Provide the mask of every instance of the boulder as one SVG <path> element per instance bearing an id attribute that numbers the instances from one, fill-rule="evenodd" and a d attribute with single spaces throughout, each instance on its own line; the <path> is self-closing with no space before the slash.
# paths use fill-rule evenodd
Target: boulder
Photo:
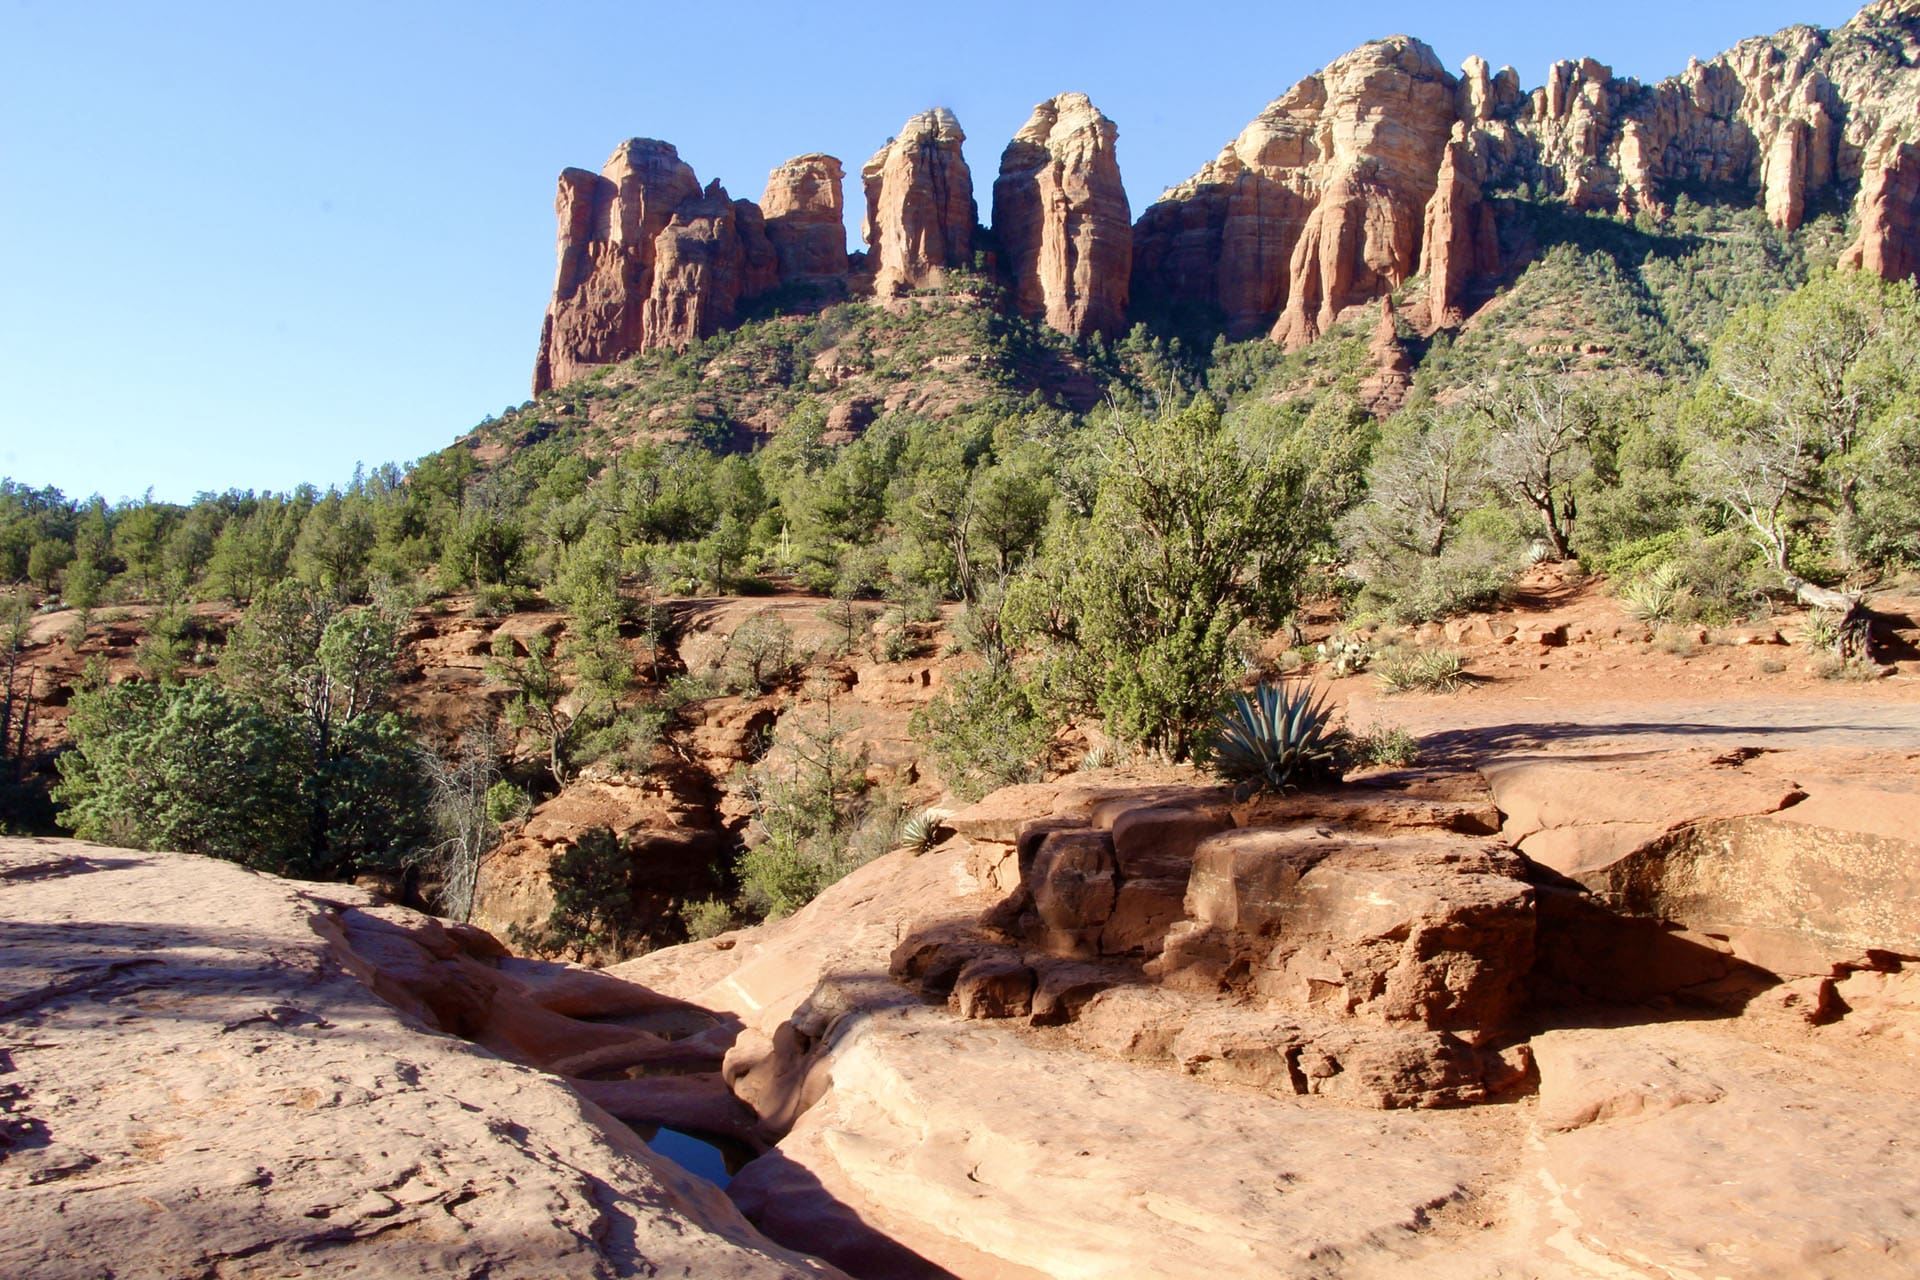
<path id="1" fill-rule="evenodd" d="M 1512 1026 L 1526 997 L 1534 953 L 1533 897 L 1518 858 L 1483 839 L 1434 834 L 1369 838 L 1305 829 L 1247 828 L 1211 837 L 1197 848 L 1185 905 L 1187 920 L 1170 933 L 1163 954 L 1147 966 L 1149 977 L 1186 990 L 1231 990 L 1271 1007 L 1307 1010 L 1381 1024 L 1406 1024 L 1484 1039 Z"/>

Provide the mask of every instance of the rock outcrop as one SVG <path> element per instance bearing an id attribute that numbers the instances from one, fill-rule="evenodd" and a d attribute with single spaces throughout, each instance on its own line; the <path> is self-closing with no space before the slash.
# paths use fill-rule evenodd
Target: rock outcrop
<path id="1" fill-rule="evenodd" d="M 1470 292 L 1475 282 L 1489 279 L 1499 271 L 1499 246 L 1492 206 L 1482 197 L 1483 163 L 1468 143 L 1465 127 L 1457 123 L 1443 155 L 1433 196 L 1426 207 L 1423 227 L 1421 272 L 1426 278 L 1426 327 L 1429 331 L 1462 324 L 1470 308 Z M 1469 109 L 1478 111 L 1491 94 L 1487 89 L 1474 90 L 1473 72 L 1478 72 L 1484 85 L 1485 63 L 1468 64 Z"/>
<path id="2" fill-rule="evenodd" d="M 1857 207 L 1861 234 L 1843 257 L 1843 264 L 1892 280 L 1920 276 L 1920 151 L 1913 143 L 1903 142 L 1891 147 L 1866 173 Z"/>
<path id="3" fill-rule="evenodd" d="M 1455 84 L 1426 45 L 1398 37 L 1369 45 L 1332 63 L 1320 77 L 1323 97 L 1316 123 L 1320 146 L 1303 175 L 1316 199 L 1289 261 L 1285 308 L 1272 333 L 1274 340 L 1292 349 L 1311 341 L 1332 325 L 1346 306 L 1388 293 L 1412 276 L 1418 265 L 1422 220 L 1453 124 Z"/>
<path id="4" fill-rule="evenodd" d="M 54 841 L 0 840 L 0 907 L 7 951 L 0 992 L 0 1274 L 49 1280 L 97 1276 L 482 1275 L 537 1280 L 669 1274 L 770 1279 L 841 1274 L 765 1240 L 712 1184 L 679 1170 L 559 1076 L 523 1064 L 668 1059 L 685 1052 L 634 1025 L 686 1006 L 590 971 L 510 960 L 488 934 L 382 905 L 352 886 L 298 884 L 209 859 Z"/>
<path id="5" fill-rule="evenodd" d="M 885 298 L 941 283 L 949 269 L 971 264 L 973 231 L 977 217 L 970 171 L 961 152 L 965 136 L 955 116 L 944 107 L 911 116 L 898 134 L 867 161 L 862 170 L 866 209 L 862 235 L 868 246 L 875 296 Z"/>
<path id="6" fill-rule="evenodd" d="M 619 146 L 598 176 L 577 168 L 563 171 L 555 204 L 559 226 L 556 286 L 545 318 L 533 382 L 535 394 L 577 378 L 591 369 L 660 346 L 680 347 L 734 323 L 737 302 L 772 287 L 779 275 L 757 206 L 731 200 L 717 183 L 704 188 L 671 144 L 637 137 Z"/>
<path id="7" fill-rule="evenodd" d="M 1005 150 L 993 191 L 993 225 L 1019 310 L 1074 338 L 1123 332 L 1126 323 L 1132 250 L 1132 220 L 1115 153 L 1118 130 L 1083 94 L 1070 93 L 1042 102 Z"/>
<path id="8" fill-rule="evenodd" d="M 682 203 L 656 238 L 652 284 L 642 311 L 641 349 L 663 347 L 680 348 L 735 324 L 737 303 L 767 291 L 778 283 L 777 264 L 758 207 L 747 201 L 733 201 L 716 180 L 697 198 Z"/>
<path id="9" fill-rule="evenodd" d="M 1882 0 L 1834 32 L 1803 26 L 1744 42 L 1653 86 L 1620 77 L 1591 59 L 1555 63 L 1540 88 L 1523 93 L 1517 74 L 1471 57 L 1457 80 L 1443 71 L 1425 46 L 1402 37 L 1366 46 L 1299 84 L 1261 113 L 1219 157 L 1146 211 L 1136 225 L 1132 301 L 1141 315 L 1214 317 L 1230 335 L 1248 336 L 1270 325 L 1275 339 L 1294 347 L 1317 336 L 1351 307 L 1392 292 L 1418 270 L 1426 277 L 1425 319 L 1429 328 L 1460 324 L 1501 271 L 1496 198 L 1522 189 L 1580 208 L 1625 213 L 1663 210 L 1677 189 L 1757 203 L 1782 229 L 1795 229 L 1815 210 L 1853 198 L 1863 233 L 1846 260 L 1892 279 L 1915 272 L 1920 194 L 1912 147 L 1920 138 L 1920 7 L 1911 0 Z"/>
<path id="10" fill-rule="evenodd" d="M 1496 793 L 1541 831 L 1634 811 L 1658 824 L 1779 805 L 1788 765 L 1728 783 L 1726 766 L 1680 752 L 1656 759 L 1550 761 L 1557 771 L 1498 775 L 1492 793 L 1469 772 L 1401 771 L 1334 791 L 1241 801 L 1182 772 L 1139 769 L 1009 789 L 947 816 L 954 836 L 927 854 L 894 853 L 863 867 L 787 920 L 620 965 L 619 974 L 742 1021 L 723 1073 L 779 1144 L 736 1174 L 728 1192 L 763 1232 L 863 1276 L 1418 1275 L 1906 1275 L 1919 1259 L 1905 1204 L 1920 1182 L 1897 1152 L 1920 1113 L 1907 1086 L 1920 1003 L 1912 962 L 1885 952 L 1819 994 L 1733 961 L 1718 940 L 1652 917 L 1622 917 L 1501 845 Z M 1642 988 L 1631 1000 L 1689 998 L 1694 1016 L 1619 1008 L 1619 975 L 1663 948 L 1669 961 L 1690 948 L 1711 983 Z M 1901 822 L 1911 780 L 1882 774 L 1875 804 L 1810 781 L 1808 832 L 1833 819 Z M 1908 947 L 1910 930 L 1866 900 L 1858 935 Z M 1791 880 L 1762 904 L 1767 911 L 1819 903 L 1820 886 Z M 1654 909 L 1680 905 L 1706 859 L 1682 861 Z M 1666 781 L 1636 810 L 1632 781 Z M 1858 1152 L 1887 1153 L 1865 1176 Z"/>
<path id="11" fill-rule="evenodd" d="M 816 153 L 797 157 L 772 170 L 760 205 L 767 236 L 777 256 L 780 283 L 843 287 L 848 269 L 842 163 L 835 157 Z"/>

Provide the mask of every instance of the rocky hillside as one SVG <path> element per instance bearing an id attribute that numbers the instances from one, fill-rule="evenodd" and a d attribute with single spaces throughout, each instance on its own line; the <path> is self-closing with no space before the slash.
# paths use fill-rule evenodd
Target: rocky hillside
<path id="1" fill-rule="evenodd" d="M 1003 286 L 1005 308 L 1074 340 L 1124 333 L 1133 323 L 1303 347 L 1389 295 L 1406 303 L 1406 323 L 1423 335 L 1460 326 L 1550 244 L 1515 232 L 1538 202 L 1660 224 L 1683 198 L 1731 208 L 1758 208 L 1773 227 L 1790 233 L 1821 211 L 1846 211 L 1855 232 L 1837 260 L 1894 279 L 1920 268 L 1920 3 L 1879 0 L 1835 32 L 1802 25 L 1751 40 L 1655 85 L 1626 78 L 1589 59 L 1555 63 L 1542 86 L 1524 90 L 1518 73 L 1471 57 L 1455 77 L 1420 40 L 1395 35 L 1349 53 L 1279 96 L 1216 157 L 1133 221 L 1120 179 L 1116 127 L 1081 93 L 1044 101 L 1006 147 L 991 187 L 991 228 L 983 228 L 960 123 L 944 108 L 917 114 L 861 168 L 864 253 L 844 254 L 843 165 L 830 155 L 802 155 L 774 170 L 759 204 L 704 185 L 669 143 L 639 138 L 622 144 L 599 173 L 566 169 L 557 196 L 559 264 L 533 381 L 536 395 L 647 351 L 685 348 L 760 312 L 806 311 L 848 297 L 898 306 L 977 272 Z"/>

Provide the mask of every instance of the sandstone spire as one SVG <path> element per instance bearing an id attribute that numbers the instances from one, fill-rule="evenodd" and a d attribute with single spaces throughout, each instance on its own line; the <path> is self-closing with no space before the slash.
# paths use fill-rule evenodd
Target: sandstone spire
<path id="1" fill-rule="evenodd" d="M 900 132 L 862 167 L 867 212 L 862 233 L 870 249 L 876 296 L 887 297 L 943 282 L 946 270 L 971 262 L 973 229 L 976 219 L 970 172 L 962 154 L 964 135 L 955 116 L 944 107 L 910 117 Z"/>
<path id="2" fill-rule="evenodd" d="M 731 201 L 717 183 L 705 189 L 671 144 L 637 137 L 617 147 L 599 176 L 576 168 L 562 171 L 557 198 L 558 264 L 554 293 L 545 318 L 533 382 L 535 395 L 565 383 L 594 368 L 658 346 L 681 346 L 733 323 L 737 302 L 771 288 L 777 281 L 775 257 L 755 205 Z"/>
<path id="3" fill-rule="evenodd" d="M 769 239 L 777 256 L 781 283 L 844 284 L 848 266 L 845 225 L 842 164 L 836 157 L 815 153 L 795 157 L 771 171 L 760 206 Z"/>
<path id="4" fill-rule="evenodd" d="M 1131 216 L 1115 156 L 1116 127 L 1082 94 L 1068 92 L 1040 104 L 1004 151 L 993 191 L 993 225 L 1020 310 L 1075 339 L 1098 332 L 1117 334 L 1125 328 L 1132 252 Z"/>

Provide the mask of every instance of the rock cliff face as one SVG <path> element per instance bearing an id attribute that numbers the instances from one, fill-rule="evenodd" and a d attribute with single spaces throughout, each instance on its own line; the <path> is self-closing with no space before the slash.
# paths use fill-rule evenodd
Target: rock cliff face
<path id="1" fill-rule="evenodd" d="M 1083 94 L 1062 94 L 1040 105 L 1005 150 L 993 192 L 993 221 L 1019 310 L 1076 339 L 1125 329 L 1132 250 L 1131 216 L 1114 151 L 1118 130 Z"/>
<path id="2" fill-rule="evenodd" d="M 866 162 L 862 170 L 866 207 L 863 231 L 874 273 L 873 289 L 876 296 L 887 297 L 942 283 L 947 269 L 970 263 L 976 213 L 970 171 L 961 153 L 965 136 L 955 116 L 943 107 L 910 117 L 898 135 Z"/>
<path id="3" fill-rule="evenodd" d="M 1457 79 L 1443 72 L 1427 46 L 1400 36 L 1350 53 L 1269 106 L 1219 157 L 1148 210 L 1135 226 L 1134 304 L 1158 314 L 1213 314 L 1230 334 L 1246 336 L 1272 323 L 1275 339 L 1295 346 L 1318 335 L 1346 309 L 1388 294 L 1419 270 L 1427 279 L 1427 327 L 1460 324 L 1481 289 L 1502 270 L 1492 193 L 1531 191 L 1587 210 L 1660 212 L 1679 190 L 1759 204 L 1782 229 L 1795 229 L 1816 209 L 1856 198 L 1863 233 L 1847 260 L 1889 277 L 1913 274 L 1920 226 L 1912 145 L 1920 133 L 1920 3 L 1882 0 L 1834 32 L 1803 26 L 1743 42 L 1721 56 L 1652 86 L 1621 78 L 1591 59 L 1555 63 L 1542 87 L 1523 93 L 1517 73 L 1472 57 Z"/>
<path id="4" fill-rule="evenodd" d="M 1819 212 L 1853 206 L 1861 234 L 1842 262 L 1895 279 L 1920 271 L 1920 0 L 1879 0 L 1834 32 L 1804 25 L 1750 40 L 1655 85 L 1620 77 L 1593 59 L 1555 62 L 1540 87 L 1525 91 L 1517 72 L 1471 57 L 1453 77 L 1422 42 L 1400 35 L 1354 50 L 1277 98 L 1202 170 L 1169 191 L 1132 225 L 1114 150 L 1117 128 L 1080 93 L 1045 101 L 1005 149 L 993 193 L 994 228 L 1016 308 L 1074 337 L 1117 332 L 1137 320 L 1184 322 L 1297 346 L 1413 284 L 1409 320 L 1429 330 L 1459 325 L 1523 259 L 1502 261 L 1501 218 L 1523 198 L 1618 214 L 1662 214 L 1677 195 L 1760 206 L 1775 225 L 1791 231 Z M 807 154 L 774 170 L 761 207 L 705 189 L 669 145 L 639 138 L 623 145 L 600 175 L 567 169 L 559 192 L 559 267 L 535 376 L 536 392 L 648 347 L 683 344 L 733 323 L 739 303 L 779 283 L 807 282 L 887 298 L 942 284 L 948 271 L 971 262 L 976 212 L 961 126 L 949 110 L 917 114 L 864 167 L 866 267 L 849 279 L 839 161 Z"/>
<path id="5" fill-rule="evenodd" d="M 1453 125 L 1455 84 L 1426 45 L 1403 36 L 1367 45 L 1298 84 L 1266 108 L 1215 160 L 1148 210 L 1135 228 L 1134 297 L 1176 307 L 1216 309 L 1229 335 L 1247 336 L 1273 325 L 1275 337 L 1292 344 L 1312 338 L 1347 303 L 1376 297 L 1411 276 L 1417 266 L 1422 217 Z"/>

